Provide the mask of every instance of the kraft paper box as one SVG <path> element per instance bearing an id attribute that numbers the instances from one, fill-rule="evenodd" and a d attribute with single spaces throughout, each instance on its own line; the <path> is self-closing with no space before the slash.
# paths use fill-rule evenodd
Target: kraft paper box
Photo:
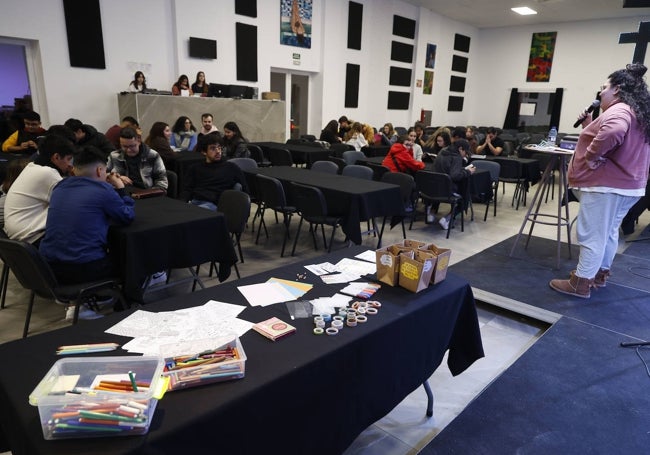
<path id="1" fill-rule="evenodd" d="M 429 286 L 436 262 L 435 256 L 429 252 L 422 250 L 416 250 L 414 257 L 404 254 L 400 254 L 399 277 L 399 285 L 404 288 L 413 292 L 419 292 Z"/>
<path id="2" fill-rule="evenodd" d="M 433 244 L 429 244 L 420 248 L 420 250 L 433 254 L 436 259 L 435 267 L 432 275 L 431 276 L 431 283 L 435 284 L 442 281 L 446 278 L 451 253 L 451 249 L 441 248 Z"/>
<path id="3" fill-rule="evenodd" d="M 405 252 L 410 252 L 412 257 L 414 257 L 414 251 L 418 248 L 422 248 L 427 245 L 423 242 L 416 241 L 414 240 L 406 239 L 401 242 L 376 250 L 377 279 L 382 282 L 392 286 L 397 286 L 399 282 L 399 276 L 400 253 Z"/>

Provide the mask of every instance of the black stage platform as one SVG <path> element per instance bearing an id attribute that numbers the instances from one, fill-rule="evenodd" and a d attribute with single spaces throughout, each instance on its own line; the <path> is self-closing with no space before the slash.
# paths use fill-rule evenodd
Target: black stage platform
<path id="1" fill-rule="evenodd" d="M 650 362 L 650 348 L 621 348 L 620 341 L 650 340 L 650 241 L 632 242 L 623 255 L 617 255 L 607 287 L 592 291 L 590 300 L 561 295 L 548 287 L 551 278 L 567 276 L 577 263 L 578 249 L 574 247 L 572 259 L 568 259 L 568 247 L 563 244 L 561 270 L 555 270 L 556 245 L 554 241 L 532 237 L 527 250 L 521 241 L 513 258 L 507 256 L 514 241 L 513 237 L 451 267 L 453 271 L 469 280 L 473 287 L 558 314 L 559 318 L 543 336 L 464 410 L 458 417 L 422 450 L 420 454 L 483 453 L 647 453 L 650 416 L 650 378 L 639 356 Z M 645 230 L 639 237 L 650 237 Z"/>

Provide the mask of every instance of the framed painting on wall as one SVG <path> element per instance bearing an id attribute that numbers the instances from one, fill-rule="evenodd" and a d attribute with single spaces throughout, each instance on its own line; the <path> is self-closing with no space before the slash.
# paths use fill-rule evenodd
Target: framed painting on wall
<path id="1" fill-rule="evenodd" d="M 281 9 L 280 40 L 280 44 L 305 48 L 311 48 L 312 18 L 312 0 L 281 0 L 280 5 Z"/>
<path id="2" fill-rule="evenodd" d="M 423 94 L 429 95 L 432 94 L 432 88 L 434 76 L 434 72 L 425 70 L 424 73 L 424 77 Z"/>
<path id="3" fill-rule="evenodd" d="M 527 82 L 549 82 L 550 78 L 557 32 L 545 32 L 543 33 L 533 33 L 532 38 L 529 61 L 527 73 Z"/>
<path id="4" fill-rule="evenodd" d="M 427 46 L 425 67 L 427 68 L 434 69 L 435 65 L 436 51 L 436 45 L 434 44 L 428 43 Z"/>

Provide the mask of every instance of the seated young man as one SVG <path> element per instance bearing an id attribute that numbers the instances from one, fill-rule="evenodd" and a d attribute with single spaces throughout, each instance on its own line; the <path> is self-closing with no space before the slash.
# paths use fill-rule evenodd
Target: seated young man
<path id="1" fill-rule="evenodd" d="M 71 172 L 75 148 L 73 143 L 65 137 L 48 133 L 41 143 L 39 153 L 35 161 L 27 165 L 10 188 L 6 197 L 5 206 L 5 231 L 10 239 L 36 243 L 40 240 L 45 231 L 47 214 L 52 190 L 52 188 Z"/>
<path id="2" fill-rule="evenodd" d="M 3 142 L 2 147 L 2 152 L 18 153 L 29 156 L 37 152 L 38 147 L 37 142 L 38 137 L 43 136 L 46 132 L 41 126 L 41 119 L 39 113 L 32 111 L 28 111 L 22 115 L 23 123 L 23 127 L 16 131 Z"/>
<path id="3" fill-rule="evenodd" d="M 205 158 L 204 162 L 196 164 L 189 168 L 184 178 L 184 184 L 179 198 L 190 203 L 216 211 L 219 198 L 223 190 L 233 189 L 237 184 L 241 185 L 242 190 L 247 191 L 246 180 L 241 170 L 237 165 L 222 158 L 222 137 L 218 134 L 213 133 L 199 137 L 196 148 Z"/>
<path id="4" fill-rule="evenodd" d="M 63 124 L 74 132 L 75 136 L 75 141 L 78 147 L 89 146 L 96 146 L 107 158 L 110 153 L 116 149 L 103 133 L 98 132 L 96 128 L 91 125 L 83 124 L 79 119 L 70 118 Z"/>
<path id="5" fill-rule="evenodd" d="M 60 284 L 70 284 L 99 280 L 116 276 L 116 268 L 107 251 L 107 237 L 109 224 L 126 225 L 131 223 L 134 218 L 134 201 L 126 194 L 123 181 L 115 174 L 107 174 L 104 154 L 94 146 L 82 147 L 75 159 L 73 176 L 62 181 L 54 187 L 47 216 L 45 234 L 38 249 L 50 265 Z M 97 317 L 90 308 L 81 308 L 79 317 L 85 319 Z M 66 319 L 72 319 L 74 312 L 74 306 L 67 308 Z"/>
<path id="6" fill-rule="evenodd" d="M 166 191 L 168 187 L 168 183 L 165 166 L 162 159 L 159 154 L 141 141 L 141 138 L 135 130 L 127 127 L 122 129 L 120 133 L 120 150 L 114 151 L 109 155 L 107 169 L 108 173 L 116 173 L 125 185 L 131 186 L 142 189 L 156 188 L 160 188 Z"/>

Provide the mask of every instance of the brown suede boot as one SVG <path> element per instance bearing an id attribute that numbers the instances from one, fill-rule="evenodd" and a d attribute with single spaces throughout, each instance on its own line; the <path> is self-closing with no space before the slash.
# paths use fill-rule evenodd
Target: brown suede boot
<path id="1" fill-rule="evenodd" d="M 594 279 L 594 283 L 593 283 L 595 287 L 606 287 L 606 282 L 608 278 L 610 275 L 610 270 L 600 268 Z"/>
<path id="2" fill-rule="evenodd" d="M 582 298 L 590 298 L 590 288 L 595 284 L 593 279 L 582 278 L 575 275 L 575 271 L 571 271 L 569 280 L 554 279 L 549 282 L 550 287 L 559 292 L 569 295 L 571 295 Z"/>

